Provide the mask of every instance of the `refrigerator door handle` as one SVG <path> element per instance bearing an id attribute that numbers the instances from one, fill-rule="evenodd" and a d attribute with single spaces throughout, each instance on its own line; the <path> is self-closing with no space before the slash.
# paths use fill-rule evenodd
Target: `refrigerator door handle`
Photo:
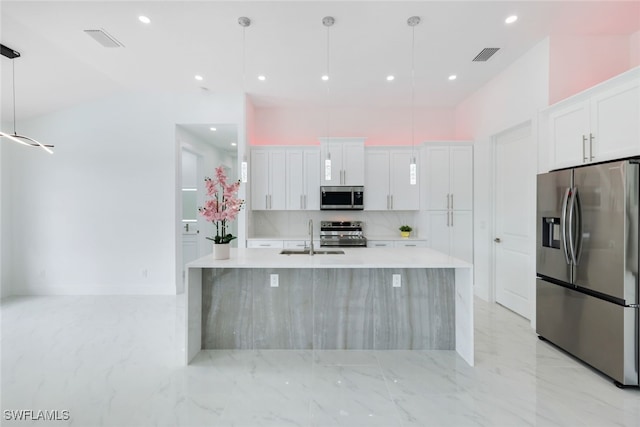
<path id="1" fill-rule="evenodd" d="M 571 198 L 569 204 L 568 224 L 569 246 L 572 264 L 576 266 L 578 262 L 576 254 L 577 250 L 577 241 L 574 242 L 574 213 L 576 210 L 576 204 L 577 188 L 573 187 L 571 190 Z M 576 219 L 579 214 L 576 213 Z"/>
<path id="2" fill-rule="evenodd" d="M 582 251 L 583 237 L 583 232 L 582 209 L 581 205 L 580 196 L 577 187 L 574 190 L 573 199 L 573 203 L 575 207 L 576 224 L 575 255 L 575 265 L 578 265 L 580 261 Z"/>
<path id="3" fill-rule="evenodd" d="M 562 241 L 565 259 L 567 264 L 571 264 L 571 261 L 569 257 L 569 253 L 567 245 L 567 210 L 569 197 L 571 190 L 570 188 L 566 188 L 562 203 L 561 226 Z"/>

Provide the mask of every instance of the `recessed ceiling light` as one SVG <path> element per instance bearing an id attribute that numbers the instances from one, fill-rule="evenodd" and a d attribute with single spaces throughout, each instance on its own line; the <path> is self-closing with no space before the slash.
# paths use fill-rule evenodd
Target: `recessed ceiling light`
<path id="1" fill-rule="evenodd" d="M 267 80 L 265 79 L 267 78 L 263 75 L 259 75 L 258 78 L 258 80 L 263 81 Z"/>
<path id="2" fill-rule="evenodd" d="M 195 79 L 199 81 L 202 81 L 203 79 L 204 78 L 200 75 L 195 75 Z"/>
<path id="3" fill-rule="evenodd" d="M 139 21 L 145 24 L 148 24 L 152 21 L 146 16 L 142 15 L 138 17 Z"/>
<path id="4" fill-rule="evenodd" d="M 447 78 L 450 80 L 456 80 L 457 78 L 457 76 L 455 75 L 451 75 Z"/>
<path id="5" fill-rule="evenodd" d="M 324 81 L 328 81 L 329 80 L 329 76 L 328 75 L 324 75 L 320 78 Z"/>
<path id="6" fill-rule="evenodd" d="M 387 81 L 392 81 L 396 78 L 392 75 L 388 75 L 386 78 Z"/>
<path id="7" fill-rule="evenodd" d="M 233 147 L 237 146 L 237 143 L 233 142 L 231 142 L 231 146 L 235 146 Z"/>
<path id="8" fill-rule="evenodd" d="M 212 131 L 216 131 L 217 129 L 214 127 L 210 127 L 211 132 Z"/>
<path id="9" fill-rule="evenodd" d="M 518 18 L 516 15 L 511 15 L 505 19 L 505 23 L 510 24 L 516 22 Z"/>

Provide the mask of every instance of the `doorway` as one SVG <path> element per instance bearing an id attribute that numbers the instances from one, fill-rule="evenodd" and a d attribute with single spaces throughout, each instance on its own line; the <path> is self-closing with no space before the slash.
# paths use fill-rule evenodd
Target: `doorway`
<path id="1" fill-rule="evenodd" d="M 197 211 L 206 201 L 205 177 L 215 177 L 215 167 L 222 166 L 230 180 L 239 179 L 237 162 L 238 128 L 236 124 L 221 124 L 207 123 L 205 124 L 176 124 L 176 134 L 178 162 L 177 184 L 176 271 L 176 290 L 178 294 L 184 292 L 186 278 L 185 265 L 212 252 L 212 242 L 206 237 L 215 235 L 215 225 L 203 220 Z M 238 224 L 233 220 L 230 231 L 234 236 L 238 236 Z M 232 245 L 237 244 L 235 240 Z"/>
<path id="2" fill-rule="evenodd" d="M 528 319 L 532 318 L 534 301 L 533 294 L 535 282 L 535 203 L 536 151 L 533 141 L 531 121 L 496 135 L 493 140 L 494 164 L 494 234 L 494 285 L 496 302 Z"/>

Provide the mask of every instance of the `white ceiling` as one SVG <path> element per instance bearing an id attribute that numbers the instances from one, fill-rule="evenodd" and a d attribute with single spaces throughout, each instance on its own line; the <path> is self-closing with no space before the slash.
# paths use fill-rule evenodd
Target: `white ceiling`
<path id="1" fill-rule="evenodd" d="M 233 157 L 237 152 L 237 146 L 230 145 L 233 143 L 237 143 L 238 133 L 236 124 L 223 124 L 212 123 L 208 124 L 186 124 L 178 125 L 183 129 L 200 140 L 214 146 L 218 149 L 226 152 Z M 212 127 L 216 129 L 215 131 L 210 130 Z"/>
<path id="2" fill-rule="evenodd" d="M 331 104 L 349 107 L 406 107 L 411 105 L 411 51 L 412 31 L 405 21 L 412 15 L 420 16 L 423 22 L 415 28 L 415 107 L 452 107 L 476 90 L 542 39 L 550 34 L 630 34 L 640 29 L 640 1 L 541 2 L 507 1 L 283 1 L 279 2 L 161 1 L 142 2 L 104 1 L 0 1 L 1 43 L 21 52 L 22 57 L 15 60 L 17 113 L 19 119 L 41 114 L 121 91 L 141 90 L 198 91 L 204 90 L 228 92 L 246 89 L 257 107 L 281 106 L 302 107 Z M 11 119 L 11 60 L 1 57 L 3 118 Z M 123 48 L 103 48 L 82 31 L 103 28 L 124 44 Z M 319 78 L 325 72 L 327 30 L 320 21 L 327 15 L 335 17 L 336 23 L 330 30 L 330 81 L 328 88 Z M 243 28 L 237 22 L 239 16 L 248 16 L 253 22 L 245 31 L 246 62 L 245 83 L 242 77 Z M 499 47 L 500 51 L 485 64 L 471 61 L 484 47 Z M 515 13 L 520 17 L 515 24 L 505 25 L 504 18 Z M 152 19 L 146 26 L 137 20 L 142 13 Z M 446 79 L 452 73 L 459 78 L 451 83 Z M 258 74 L 266 74 L 266 82 L 257 81 Z M 393 82 L 385 81 L 388 74 L 397 76 Z M 200 73 L 205 79 L 200 83 L 193 78 Z"/>

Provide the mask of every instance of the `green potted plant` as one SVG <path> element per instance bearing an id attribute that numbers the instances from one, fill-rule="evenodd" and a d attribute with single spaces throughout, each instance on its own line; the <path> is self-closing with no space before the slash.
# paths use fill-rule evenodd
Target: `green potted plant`
<path id="1" fill-rule="evenodd" d="M 407 238 L 409 237 L 412 230 L 412 227 L 408 225 L 401 225 L 399 228 L 401 235 L 403 238 Z"/>

